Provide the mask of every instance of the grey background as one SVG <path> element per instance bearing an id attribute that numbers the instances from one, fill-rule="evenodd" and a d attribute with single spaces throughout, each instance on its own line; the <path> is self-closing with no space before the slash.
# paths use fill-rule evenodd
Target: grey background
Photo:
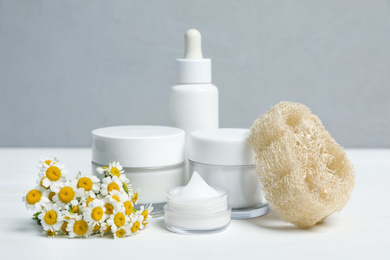
<path id="1" fill-rule="evenodd" d="M 169 125 L 168 100 L 169 91 L 174 82 L 175 59 L 183 56 L 183 35 L 187 29 L 196 28 L 202 32 L 204 56 L 213 59 L 213 82 L 220 90 L 220 127 L 250 127 L 254 120 L 275 104 L 285 100 L 302 102 L 312 109 L 335 139 L 345 147 L 390 147 L 390 18 L 388 1 L 361 0 L 229 1 L 169 1 L 37 0 L 0 0 L 0 146 L 7 147 L 54 146 L 78 147 L 91 146 L 91 130 L 105 126 L 135 124 Z"/>

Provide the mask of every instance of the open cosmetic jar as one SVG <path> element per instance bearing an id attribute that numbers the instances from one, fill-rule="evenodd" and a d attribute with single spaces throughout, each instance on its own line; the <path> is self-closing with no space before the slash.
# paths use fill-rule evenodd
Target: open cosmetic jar
<path id="1" fill-rule="evenodd" d="M 248 129 L 205 129 L 192 132 L 190 137 L 189 152 L 189 168 L 190 172 L 197 171 L 200 175 L 209 185 L 222 188 L 227 191 L 229 198 L 229 204 L 232 210 L 232 219 L 241 219 L 252 218 L 267 214 L 269 210 L 269 206 L 264 197 L 262 191 L 262 186 L 255 170 L 254 160 L 255 155 L 248 142 Z"/>
<path id="2" fill-rule="evenodd" d="M 178 187 L 168 190 L 167 195 L 167 203 L 164 207 L 164 219 L 167 229 L 176 233 L 189 234 L 198 234 L 224 231 L 230 223 L 231 217 L 231 212 L 228 206 L 228 197 L 226 191 L 222 190 L 222 189 L 209 186 L 200 176 L 197 172 L 194 172 L 189 183 L 185 186 Z"/>
<path id="3" fill-rule="evenodd" d="M 163 207 L 166 201 L 166 192 L 171 188 L 184 185 L 184 152 L 185 134 L 183 130 L 177 128 L 161 126 L 116 126 L 114 127 L 101 128 L 92 131 L 93 142 L 92 151 L 92 172 L 96 175 L 100 177 L 96 170 L 97 167 L 107 166 L 111 162 L 116 161 L 121 163 L 127 177 L 132 185 L 132 189 L 136 192 L 140 189 L 140 194 L 137 206 L 144 205 L 152 203 L 154 208 L 153 213 L 155 217 L 163 214 Z"/>

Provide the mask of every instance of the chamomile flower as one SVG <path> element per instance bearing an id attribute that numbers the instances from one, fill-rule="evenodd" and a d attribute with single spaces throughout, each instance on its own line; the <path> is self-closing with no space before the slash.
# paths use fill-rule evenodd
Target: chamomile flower
<path id="1" fill-rule="evenodd" d="M 120 177 L 122 173 L 124 173 L 123 167 L 121 166 L 119 162 L 115 162 L 115 160 L 113 163 L 109 163 L 108 172 L 109 172 L 111 176 L 117 176 L 118 178 Z"/>
<path id="2" fill-rule="evenodd" d="M 104 197 L 105 202 L 110 203 L 113 205 L 115 205 L 119 204 L 119 207 L 124 207 L 124 203 L 127 201 L 129 201 L 129 197 L 127 193 L 123 192 L 120 192 L 116 190 L 112 190 L 114 191 L 109 192 L 109 194 Z"/>
<path id="3" fill-rule="evenodd" d="M 97 167 L 96 170 L 99 174 L 101 174 L 105 177 L 107 177 L 109 174 L 108 166 L 104 166 L 102 167 Z"/>
<path id="4" fill-rule="evenodd" d="M 79 204 L 81 209 L 83 210 L 87 208 L 89 205 L 95 198 L 89 197 L 83 197 L 81 198 L 80 199 Z"/>
<path id="5" fill-rule="evenodd" d="M 75 214 L 79 214 L 83 211 L 81 211 L 79 206 L 78 203 L 75 205 L 69 204 L 65 205 L 64 209 L 72 215 Z"/>
<path id="6" fill-rule="evenodd" d="M 59 206 L 63 208 L 67 205 L 70 207 L 77 206 L 78 202 L 77 197 L 82 197 L 83 193 L 76 189 L 76 182 L 75 180 L 73 181 L 69 181 L 63 184 L 62 187 L 57 187 L 57 185 L 53 191 L 57 194 L 53 196 L 53 201 Z"/>
<path id="7" fill-rule="evenodd" d="M 54 230 L 48 229 L 47 231 L 43 231 L 42 233 L 47 235 L 47 237 L 52 238 L 54 238 L 58 233 L 59 232 Z"/>
<path id="8" fill-rule="evenodd" d="M 129 196 L 133 196 L 133 194 L 132 185 L 128 182 L 123 182 L 122 185 L 124 190 Z"/>
<path id="9" fill-rule="evenodd" d="M 100 229 L 99 231 L 101 236 L 105 236 L 103 235 L 111 231 L 111 226 L 109 225 L 105 222 L 104 222 L 100 225 Z M 95 228 L 94 229 L 95 231 Z"/>
<path id="10" fill-rule="evenodd" d="M 105 213 L 106 209 L 104 206 L 105 204 L 103 200 L 96 199 L 90 203 L 88 207 L 84 210 L 83 215 L 85 221 L 87 221 L 90 226 L 95 227 L 95 225 L 100 225 L 104 222 L 106 218 L 106 214 Z"/>
<path id="11" fill-rule="evenodd" d="M 125 176 L 127 175 L 123 174 L 118 177 L 119 182 L 123 183 L 122 184 L 122 187 L 124 191 L 128 193 L 131 192 L 132 194 L 132 187 L 130 183 L 130 180 Z"/>
<path id="12" fill-rule="evenodd" d="M 67 175 L 67 171 L 64 170 L 64 165 L 63 165 L 56 163 L 52 162 L 48 165 L 43 163 L 43 167 L 40 174 L 39 175 L 40 181 L 39 181 L 41 186 L 48 189 L 49 188 L 53 189 L 54 187 L 59 186 L 63 183 L 65 182 L 65 176 Z"/>
<path id="13" fill-rule="evenodd" d="M 48 186 L 44 186 L 43 181 L 45 179 L 45 175 L 44 177 L 41 173 L 38 175 L 39 177 L 36 181 L 37 185 L 41 186 L 40 187 L 44 189 L 48 190 L 51 188 Z"/>
<path id="14" fill-rule="evenodd" d="M 101 188 L 100 189 L 100 193 L 104 196 L 106 196 L 109 192 L 113 191 L 113 190 L 124 191 L 122 183 L 119 179 L 118 177 L 114 176 L 112 177 L 107 177 L 102 180 Z"/>
<path id="15" fill-rule="evenodd" d="M 93 227 L 89 226 L 87 222 L 83 219 L 81 215 L 80 215 L 73 219 L 69 220 L 68 225 L 67 223 L 66 231 L 67 231 L 70 238 L 79 237 L 88 237 L 93 231 Z"/>
<path id="16" fill-rule="evenodd" d="M 138 190 L 138 191 L 132 194 L 131 198 L 133 205 L 137 205 L 139 196 L 140 194 L 140 190 Z"/>
<path id="17" fill-rule="evenodd" d="M 120 182 L 125 183 L 127 184 L 129 189 L 130 189 L 132 188 L 130 182 L 130 180 L 125 176 L 127 175 L 123 174 L 121 176 L 120 174 L 119 180 Z"/>
<path id="18" fill-rule="evenodd" d="M 84 193 L 84 197 L 89 197 L 94 198 L 96 197 L 96 193 L 98 193 L 100 189 L 100 181 L 96 176 L 82 177 L 79 175 L 78 174 L 77 183 L 77 189 Z"/>
<path id="19" fill-rule="evenodd" d="M 121 201 L 123 204 L 124 209 L 125 207 L 125 214 L 129 216 L 134 213 L 134 204 L 132 202 L 130 197 L 127 197 L 127 199 L 123 201 Z"/>
<path id="20" fill-rule="evenodd" d="M 143 221 L 143 215 L 139 214 L 137 214 L 139 211 L 137 213 L 130 216 L 130 221 L 131 225 L 130 229 L 131 235 L 134 235 L 138 230 L 142 230 L 144 228 Z"/>
<path id="21" fill-rule="evenodd" d="M 122 181 L 122 185 L 124 190 L 129 196 L 133 196 L 133 191 L 132 186 L 129 179 L 124 175 L 121 175 L 120 178 L 121 183 Z"/>
<path id="22" fill-rule="evenodd" d="M 39 186 L 37 186 L 37 187 L 29 191 L 23 198 L 23 202 L 25 202 L 26 208 L 35 212 L 39 212 L 40 211 L 49 204 L 49 198 L 48 200 L 49 191 L 48 191 L 43 188 Z"/>
<path id="23" fill-rule="evenodd" d="M 69 208 L 66 209 L 62 211 L 64 219 L 64 221 L 68 222 L 72 219 L 76 219 L 81 214 L 77 213 L 73 213 L 73 210 L 69 210 Z"/>
<path id="24" fill-rule="evenodd" d="M 111 226 L 111 229 L 112 233 L 115 233 L 118 229 L 123 228 L 126 224 L 130 222 L 130 218 L 126 215 L 125 216 L 125 211 L 124 207 L 115 207 L 113 212 L 107 220 L 107 224 Z"/>
<path id="25" fill-rule="evenodd" d="M 146 207 L 145 207 L 142 205 L 139 210 L 140 214 L 144 217 L 143 220 L 142 224 L 145 226 L 149 223 L 150 219 L 152 218 L 150 214 L 153 210 L 153 208 L 151 204 L 150 205 L 146 205 Z"/>
<path id="26" fill-rule="evenodd" d="M 55 231 L 59 231 L 63 223 L 63 217 L 61 213 L 59 208 L 56 205 L 52 204 L 44 208 L 42 212 L 38 217 L 40 219 L 42 227 L 46 231 L 50 230 L 54 232 Z"/>
<path id="27" fill-rule="evenodd" d="M 48 198 L 50 202 L 50 203 L 54 203 L 53 197 L 54 197 L 56 193 L 53 191 L 48 191 L 49 193 L 48 194 Z"/>
<path id="28" fill-rule="evenodd" d="M 117 200 L 110 195 L 108 195 L 104 197 L 104 206 L 106 210 L 105 209 L 105 214 L 108 215 L 112 215 L 116 209 L 117 210 L 119 209 L 117 208 L 123 207 Z"/>
<path id="29" fill-rule="evenodd" d="M 109 191 L 109 195 L 118 202 L 123 203 L 128 200 L 129 200 L 129 197 L 127 193 L 123 191 L 124 192 L 116 191 L 118 190 L 114 190 L 110 192 Z"/>
<path id="30" fill-rule="evenodd" d="M 65 219 L 64 217 L 64 220 L 61 226 L 60 231 L 62 234 L 67 235 L 70 233 L 66 230 L 69 220 L 70 222 L 70 219 Z"/>
<path id="31" fill-rule="evenodd" d="M 41 160 L 40 158 L 39 163 L 37 167 L 41 170 L 46 166 L 55 165 L 53 164 L 58 164 L 59 162 L 56 157 L 47 157 L 42 159 Z"/>
<path id="32" fill-rule="evenodd" d="M 90 225 L 91 230 L 92 228 L 92 233 L 99 233 L 102 226 L 102 223 L 97 223 L 99 224 Z"/>
<path id="33" fill-rule="evenodd" d="M 122 238 L 131 234 L 130 231 L 130 227 L 131 227 L 130 223 L 127 223 L 123 226 L 122 226 L 119 228 L 114 232 L 112 232 L 114 237 L 114 239 L 121 238 Z"/>

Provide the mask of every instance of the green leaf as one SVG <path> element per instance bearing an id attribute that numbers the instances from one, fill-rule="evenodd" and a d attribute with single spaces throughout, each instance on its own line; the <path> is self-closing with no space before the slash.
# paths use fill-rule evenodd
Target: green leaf
<path id="1" fill-rule="evenodd" d="M 122 184 L 122 185 L 125 192 L 128 193 L 128 185 L 125 183 Z"/>
<path id="2" fill-rule="evenodd" d="M 38 216 L 43 212 L 37 212 L 33 215 L 32 219 L 38 219 Z"/>

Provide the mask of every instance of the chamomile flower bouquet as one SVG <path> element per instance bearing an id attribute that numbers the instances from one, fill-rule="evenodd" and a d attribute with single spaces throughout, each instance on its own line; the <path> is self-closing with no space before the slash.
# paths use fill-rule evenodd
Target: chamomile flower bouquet
<path id="1" fill-rule="evenodd" d="M 34 212 L 33 218 L 37 219 L 47 237 L 54 237 L 58 235 L 65 235 L 71 238 L 78 237 L 87 237 L 93 234 L 112 234 L 115 239 L 133 235 L 144 228 L 149 223 L 153 207 L 150 205 L 146 207 L 142 206 L 137 211 L 134 207 L 137 203 L 139 192 L 133 192 L 129 179 L 124 174 L 123 168 L 119 162 L 112 162 L 106 167 L 98 167 L 97 172 L 101 175 L 102 180 L 94 176 L 84 176 L 80 173 L 72 180 L 66 180 L 67 172 L 64 165 L 60 163 L 54 156 L 40 161 L 38 166 L 39 170 L 37 186 L 28 192 L 23 198 L 26 208 Z"/>

